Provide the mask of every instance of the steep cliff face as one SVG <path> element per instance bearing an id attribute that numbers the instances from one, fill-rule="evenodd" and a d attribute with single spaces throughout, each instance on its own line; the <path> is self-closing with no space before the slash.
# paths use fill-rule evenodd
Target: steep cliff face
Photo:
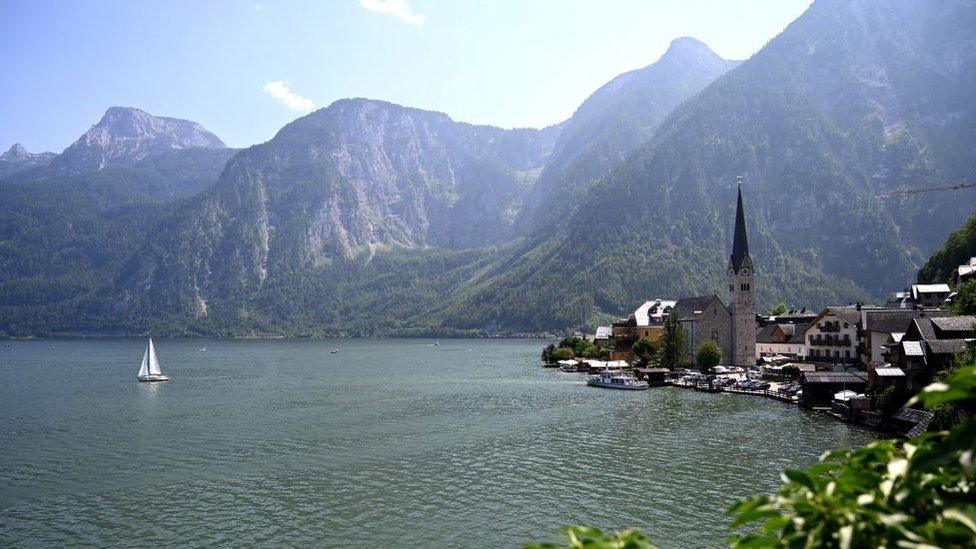
<path id="1" fill-rule="evenodd" d="M 124 288 L 169 307 L 203 303 L 213 298 L 248 295 L 258 290 L 268 276 L 373 254 L 377 248 L 392 246 L 466 248 L 496 244 L 511 239 L 513 219 L 536 173 L 549 154 L 559 129 L 510 131 L 453 122 L 448 116 L 370 100 L 343 100 L 285 126 L 270 142 L 242 151 L 227 166 L 216 185 L 162 225 L 145 250 L 134 258 L 119 280 Z M 204 313 L 202 306 L 192 306 L 197 314 Z"/>
<path id="2" fill-rule="evenodd" d="M 662 58 L 649 66 L 620 75 L 603 86 L 587 99 L 564 125 L 549 161 L 519 214 L 517 226 L 522 232 L 556 226 L 578 204 L 571 197 L 581 197 L 592 183 L 622 162 L 631 153 L 649 140 L 660 125 L 675 108 L 739 63 L 721 58 L 700 41 L 687 37 L 674 40 Z"/>
<path id="3" fill-rule="evenodd" d="M 186 149 L 222 149 L 226 147 L 219 138 L 195 122 L 180 119 L 154 116 L 138 109 L 126 107 L 112 107 L 107 110 L 102 119 L 50 163 L 51 167 L 63 172 L 76 172 L 98 170 L 113 165 L 127 165 L 151 156 Z"/>

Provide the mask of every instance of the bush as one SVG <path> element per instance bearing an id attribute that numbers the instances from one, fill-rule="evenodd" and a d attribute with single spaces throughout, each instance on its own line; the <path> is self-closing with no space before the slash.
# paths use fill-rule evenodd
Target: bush
<path id="1" fill-rule="evenodd" d="M 574 358 L 575 356 L 573 349 L 565 347 L 562 347 L 555 349 L 552 355 L 556 360 L 566 360 Z"/>

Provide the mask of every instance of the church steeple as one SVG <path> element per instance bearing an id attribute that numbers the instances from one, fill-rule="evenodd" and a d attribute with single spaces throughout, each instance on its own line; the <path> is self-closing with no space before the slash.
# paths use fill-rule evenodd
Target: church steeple
<path id="1" fill-rule="evenodd" d="M 734 235 L 731 258 L 730 258 L 733 269 L 738 272 L 741 269 L 744 259 L 749 256 L 748 244 L 743 205 L 741 183 L 741 176 L 738 177 L 738 193 L 737 208 L 734 231 Z"/>
<path id="2" fill-rule="evenodd" d="M 756 277 L 748 247 L 740 175 L 738 179 L 738 198 L 732 249 L 728 267 L 728 273 L 732 339 L 732 363 L 737 366 L 755 365 L 756 335 L 756 320 L 755 287 Z"/>

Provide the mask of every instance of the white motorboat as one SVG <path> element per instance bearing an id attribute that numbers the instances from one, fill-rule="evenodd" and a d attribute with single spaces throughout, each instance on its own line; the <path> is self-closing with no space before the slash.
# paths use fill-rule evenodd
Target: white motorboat
<path id="1" fill-rule="evenodd" d="M 160 368 L 159 363 L 152 340 L 150 337 L 141 365 L 137 378 L 141 382 L 147 382 L 168 381 L 171 379 L 162 373 Z"/>
<path id="2" fill-rule="evenodd" d="M 633 390 L 645 390 L 649 388 L 647 381 L 639 380 L 633 376 L 621 373 L 614 373 L 609 371 L 605 371 L 597 375 L 592 375 L 587 377 L 587 384 L 591 386 L 616 389 Z"/>

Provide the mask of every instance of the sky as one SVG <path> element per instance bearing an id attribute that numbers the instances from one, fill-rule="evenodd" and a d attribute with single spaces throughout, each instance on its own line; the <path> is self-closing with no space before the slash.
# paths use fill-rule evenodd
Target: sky
<path id="1" fill-rule="evenodd" d="M 140 0 L 73 2 L 34 0 L 0 0 L 0 75 L 0 152 L 18 141 L 32 151 L 61 151 L 99 120 L 108 106 L 134 106 L 156 115 L 196 120 L 234 148 L 268 141 L 284 124 L 344 97 L 366 97 L 447 113 L 453 120 L 504 127 L 543 127 L 567 119 L 587 96 L 618 74 L 653 63 L 676 37 L 694 36 L 728 59 L 747 59 L 807 9 L 811 0 L 590 0 L 331 0 L 309 1 Z"/>

